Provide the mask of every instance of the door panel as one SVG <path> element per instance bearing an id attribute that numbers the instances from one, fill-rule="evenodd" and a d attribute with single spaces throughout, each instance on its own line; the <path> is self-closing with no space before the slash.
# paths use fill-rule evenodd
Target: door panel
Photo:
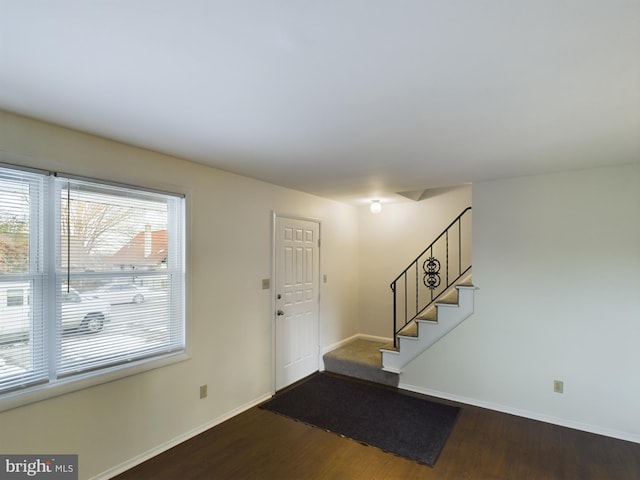
<path id="1" fill-rule="evenodd" d="M 276 390 L 283 388 L 318 370 L 319 290 L 319 249 L 318 245 L 319 223 L 282 217 L 276 217 L 275 279 L 276 309 L 275 329 L 276 333 L 275 359 L 276 367 Z"/>

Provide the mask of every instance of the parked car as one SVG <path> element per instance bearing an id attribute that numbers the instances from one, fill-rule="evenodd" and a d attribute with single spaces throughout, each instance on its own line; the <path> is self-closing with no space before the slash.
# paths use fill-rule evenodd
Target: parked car
<path id="1" fill-rule="evenodd" d="M 111 304 L 134 303 L 141 303 L 145 301 L 145 296 L 149 294 L 149 290 L 131 283 L 112 283 L 91 292 L 87 292 L 84 296 L 100 299 L 107 301 Z"/>
<path id="2" fill-rule="evenodd" d="M 9 283 L 0 283 L 0 343 L 23 341 L 29 341 L 32 322 L 32 301 L 30 297 L 31 285 L 27 282 L 11 282 Z M 96 333 L 102 331 L 106 322 L 110 321 L 111 307 L 107 302 L 98 299 L 85 297 L 72 288 L 68 289 L 65 285 L 61 291 L 61 326 L 64 331 L 72 331 L 82 333 Z"/>
<path id="3" fill-rule="evenodd" d="M 80 294 L 74 289 L 68 289 L 64 286 L 61 295 L 62 319 L 61 321 L 63 330 L 72 330 L 84 333 L 96 333 L 103 330 L 105 322 L 109 321 L 111 312 L 109 304 L 101 299 L 91 298 Z"/>
<path id="4" fill-rule="evenodd" d="M 23 282 L 0 283 L 0 343 L 7 343 L 23 341 L 29 339 L 29 335 L 31 322 L 31 309 L 29 295 L 29 283 Z"/>

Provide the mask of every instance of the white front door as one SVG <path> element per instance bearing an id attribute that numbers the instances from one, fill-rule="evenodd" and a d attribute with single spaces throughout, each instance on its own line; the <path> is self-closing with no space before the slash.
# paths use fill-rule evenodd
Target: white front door
<path id="1" fill-rule="evenodd" d="M 318 370 L 319 343 L 318 339 L 319 325 L 319 226 L 317 222 L 281 217 L 276 217 L 275 228 L 275 359 L 275 386 L 277 391 L 313 373 Z"/>

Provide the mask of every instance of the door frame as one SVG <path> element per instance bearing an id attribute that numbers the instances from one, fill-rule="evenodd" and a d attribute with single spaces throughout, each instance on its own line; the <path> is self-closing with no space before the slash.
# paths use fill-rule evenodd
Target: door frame
<path id="1" fill-rule="evenodd" d="M 320 342 L 321 318 L 322 276 L 321 272 L 322 268 L 322 222 L 318 219 L 296 215 L 279 213 L 272 209 L 271 214 L 271 271 L 269 313 L 271 320 L 271 395 L 276 394 L 276 294 L 275 290 L 276 286 L 276 235 L 277 219 L 282 218 L 312 222 L 318 224 L 318 270 L 317 274 L 318 290 L 318 356 L 318 363 L 319 369 L 322 364 L 321 341 Z"/>

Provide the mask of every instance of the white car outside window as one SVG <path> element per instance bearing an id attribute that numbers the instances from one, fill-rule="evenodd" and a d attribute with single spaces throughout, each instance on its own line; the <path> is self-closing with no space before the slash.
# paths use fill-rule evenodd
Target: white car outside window
<path id="1" fill-rule="evenodd" d="M 29 341 L 31 326 L 31 318 L 30 283 L 18 283 L 0 284 L 0 343 L 9 343 L 19 341 Z M 61 324 L 63 331 L 74 331 L 80 333 L 97 333 L 103 330 L 106 322 L 110 321 L 111 309 L 109 303 L 99 299 L 85 297 L 74 290 L 63 287 L 60 294 L 61 314 Z"/>
<path id="2" fill-rule="evenodd" d="M 61 320 L 63 330 L 75 330 L 82 333 L 96 333 L 104 329 L 104 324 L 110 320 L 110 304 L 101 300 L 83 296 L 73 289 L 68 289 L 64 288 L 61 294 L 62 322 Z"/>
<path id="3" fill-rule="evenodd" d="M 146 297 L 149 293 L 148 289 L 136 285 L 131 283 L 112 283 L 92 292 L 88 292 L 86 296 L 104 300 L 112 304 L 136 303 L 138 304 L 144 302 Z"/>

